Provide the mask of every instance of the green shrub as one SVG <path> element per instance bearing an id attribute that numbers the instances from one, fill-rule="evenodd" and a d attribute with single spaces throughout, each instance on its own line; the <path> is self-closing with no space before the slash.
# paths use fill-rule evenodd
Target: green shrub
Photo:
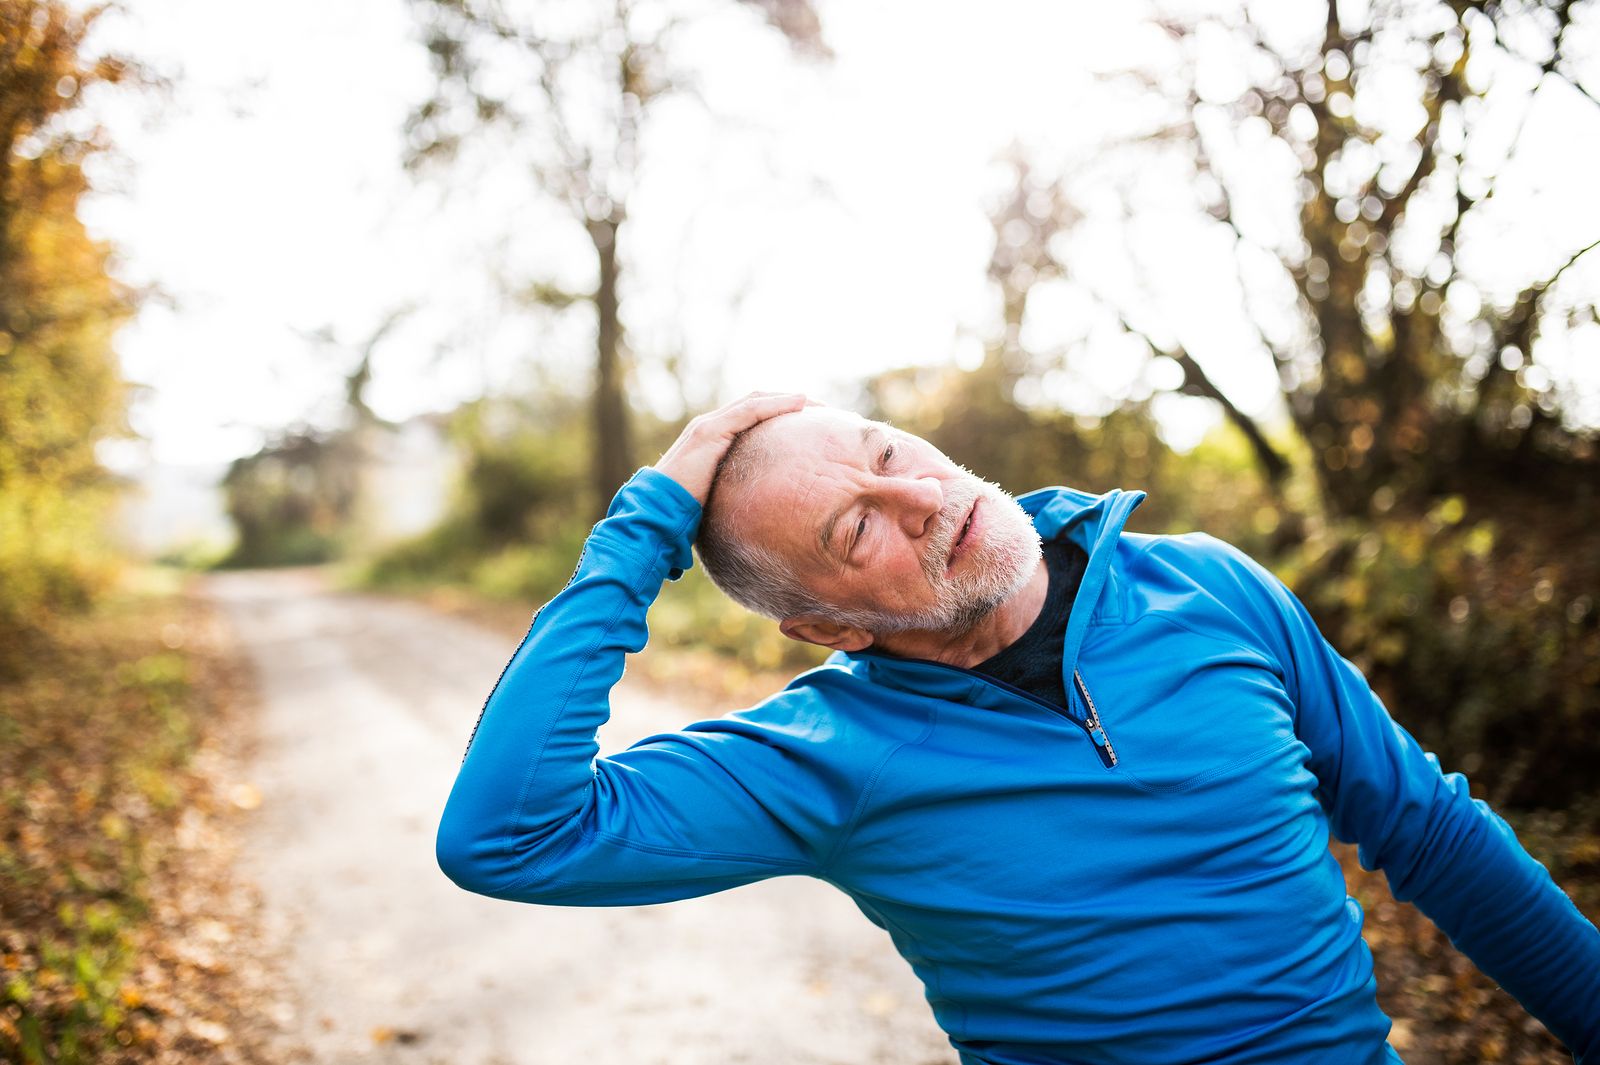
<path id="1" fill-rule="evenodd" d="M 738 606 L 719 591 L 697 564 L 678 581 L 666 584 L 648 616 L 652 645 L 681 648 L 704 648 L 730 656 L 746 669 L 756 671 L 801 670 L 821 662 L 827 656 L 825 649 L 791 640 L 781 634 L 776 623 Z"/>
<path id="2" fill-rule="evenodd" d="M 1595 596 L 1600 565 L 1593 550 L 1556 551 L 1551 545 L 1486 518 L 1470 521 L 1464 501 L 1451 496 L 1420 517 L 1394 517 L 1375 525 L 1349 524 L 1319 530 L 1279 571 L 1304 598 L 1333 644 L 1360 666 L 1393 714 L 1449 770 L 1461 770 L 1494 805 L 1524 809 L 1569 809 L 1591 824 L 1600 812 L 1600 687 L 1600 617 Z"/>

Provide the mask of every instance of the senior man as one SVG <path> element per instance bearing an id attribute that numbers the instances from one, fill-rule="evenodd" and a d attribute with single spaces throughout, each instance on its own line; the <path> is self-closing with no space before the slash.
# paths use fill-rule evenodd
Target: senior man
<path id="1" fill-rule="evenodd" d="M 1327 837 L 1359 842 L 1363 865 L 1384 870 L 1396 897 L 1414 903 L 1588 1065 L 1600 1064 L 1600 935 L 1490 809 L 1394 723 L 1358 671 L 1322 638 L 1301 604 L 1273 575 L 1233 547 L 1201 533 L 1159 537 L 1122 531 L 1144 493 L 1045 488 L 1014 499 L 911 434 L 794 395 L 755 394 L 695 420 L 655 466 L 636 472 L 589 535 L 568 586 L 541 609 L 484 704 L 438 830 L 437 860 L 460 887 L 502 899 L 581 906 L 663 903 L 782 875 L 813 875 L 843 890 L 891 939 L 922 980 L 934 1014 L 964 1063 L 1394 1063 L 1357 902 L 1348 896 Z M 734 598 L 834 654 L 754 707 L 655 736 L 603 759 L 594 740 L 627 654 L 645 646 L 647 610 L 662 585 L 691 566 L 695 545 L 711 578 Z"/>

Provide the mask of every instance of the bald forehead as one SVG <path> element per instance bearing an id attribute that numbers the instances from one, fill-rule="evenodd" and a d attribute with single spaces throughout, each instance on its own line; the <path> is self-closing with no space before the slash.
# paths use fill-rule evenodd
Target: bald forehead
<path id="1" fill-rule="evenodd" d="M 737 537 L 748 538 L 779 553 L 789 564 L 808 570 L 818 562 L 827 564 L 828 534 L 833 533 L 839 508 L 849 503 L 860 475 L 893 430 L 888 426 L 848 411 L 815 407 L 771 419 L 751 429 L 741 462 L 747 473 L 728 485 L 725 496 L 719 487 L 718 521 L 729 522 L 728 532 Z"/>
<path id="2" fill-rule="evenodd" d="M 892 431 L 889 426 L 851 412 L 832 408 L 814 407 L 768 420 L 751 429 L 749 476 L 741 478 L 746 489 L 744 503 L 774 504 L 772 497 L 775 493 L 792 503 L 795 489 L 818 479 L 826 479 L 830 470 L 841 466 L 860 467 L 862 456 Z"/>
<path id="3" fill-rule="evenodd" d="M 843 444 L 848 445 L 858 442 L 863 432 L 870 427 L 884 428 L 881 423 L 871 421 L 852 411 L 822 406 L 813 406 L 769 419 L 753 427 L 749 432 L 754 442 L 773 447 L 810 445 Z"/>

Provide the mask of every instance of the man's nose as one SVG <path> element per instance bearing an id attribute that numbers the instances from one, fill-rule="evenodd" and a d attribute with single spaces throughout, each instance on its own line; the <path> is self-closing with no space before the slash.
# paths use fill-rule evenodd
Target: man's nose
<path id="1" fill-rule="evenodd" d="M 906 534 L 918 539 L 931 530 L 944 504 L 942 485 L 937 478 L 931 476 L 894 478 L 892 490 L 894 498 L 896 516 Z"/>

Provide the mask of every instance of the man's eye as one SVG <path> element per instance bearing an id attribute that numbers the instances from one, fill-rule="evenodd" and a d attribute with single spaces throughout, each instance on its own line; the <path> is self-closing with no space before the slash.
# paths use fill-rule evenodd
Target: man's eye
<path id="1" fill-rule="evenodd" d="M 867 518 L 864 514 L 859 521 L 846 553 L 846 558 L 850 558 L 854 553 L 864 533 L 867 522 Z"/>
<path id="2" fill-rule="evenodd" d="M 887 467 L 895 451 L 895 445 L 891 443 L 886 446 L 881 459 L 881 465 Z"/>

